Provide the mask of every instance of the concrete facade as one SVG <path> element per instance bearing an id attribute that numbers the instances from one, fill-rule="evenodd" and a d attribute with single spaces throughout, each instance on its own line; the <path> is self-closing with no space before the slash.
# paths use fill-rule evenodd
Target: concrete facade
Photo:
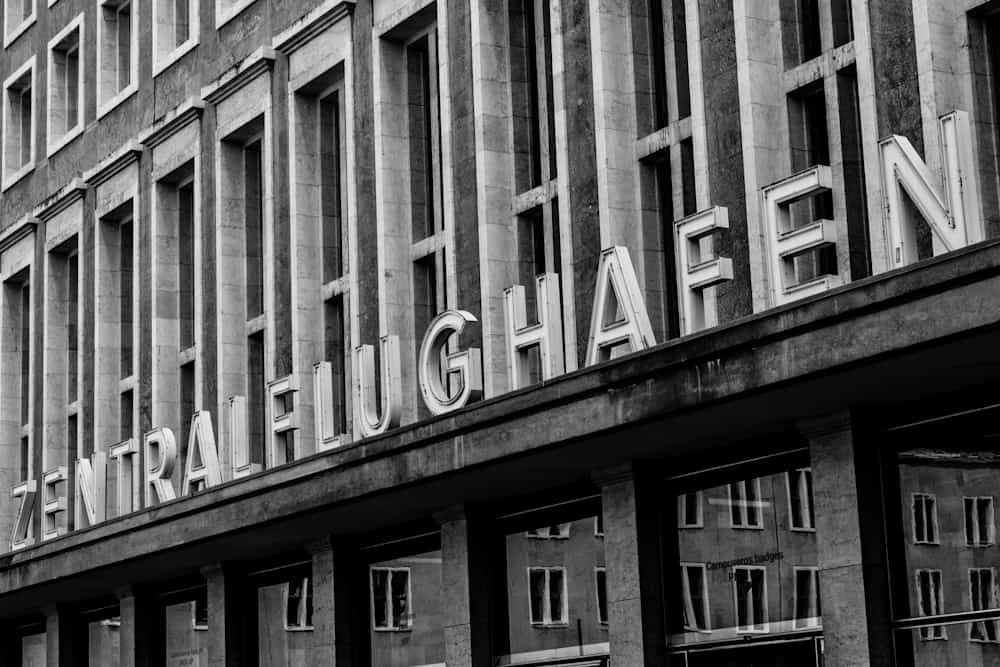
<path id="1" fill-rule="evenodd" d="M 0 666 L 458 665 L 990 665 L 1000 650 L 994 417 L 1000 302 L 1000 8 L 994 0 L 782 0 L 778 2 L 683 0 L 177 0 L 4 0 L 0 147 Z M 446 344 L 439 361 L 467 360 L 463 376 L 420 365 L 424 333 L 439 314 L 460 311 L 470 325 Z M 421 393 L 429 377 L 451 398 L 470 390 L 474 400 L 437 416 Z M 364 346 L 375 347 L 377 364 L 362 364 Z"/>

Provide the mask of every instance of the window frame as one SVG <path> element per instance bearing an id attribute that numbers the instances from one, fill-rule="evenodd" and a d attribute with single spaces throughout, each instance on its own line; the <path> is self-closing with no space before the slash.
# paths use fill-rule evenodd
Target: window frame
<path id="1" fill-rule="evenodd" d="M 8 20 L 9 16 L 8 12 L 12 3 L 19 0 L 4 0 L 3 7 L 4 28 L 3 43 L 4 49 L 8 48 L 36 22 L 38 14 L 37 0 L 30 0 L 32 8 L 30 14 L 12 27 Z M 56 0 L 54 0 L 48 4 L 51 6 Z"/>
<path id="2" fill-rule="evenodd" d="M 752 477 L 754 478 L 744 479 L 728 482 L 726 486 L 729 505 L 729 516 L 730 528 L 741 530 L 764 530 L 763 513 L 763 503 L 761 502 L 760 483 L 760 477 Z M 757 524 L 751 524 L 747 522 L 746 510 L 749 502 L 746 498 L 746 492 L 749 483 L 753 483 L 754 487 L 756 508 L 757 520 Z M 734 485 L 742 485 L 744 496 L 742 500 L 742 523 L 737 524 L 733 513 L 734 503 L 732 492 Z"/>
<path id="3" fill-rule="evenodd" d="M 764 634 L 770 631 L 768 600 L 767 571 L 766 566 L 748 565 L 746 566 L 733 566 L 731 571 L 734 608 L 734 625 L 737 634 Z M 737 572 L 744 571 L 748 572 L 761 571 L 762 591 L 762 612 L 763 616 L 762 623 L 753 623 L 749 625 L 739 625 L 739 601 Z M 756 628 L 759 624 L 762 628 Z"/>
<path id="4" fill-rule="evenodd" d="M 988 611 L 998 609 L 996 594 L 996 572 L 994 567 L 974 567 L 968 569 L 968 578 L 970 602 L 970 611 Z M 980 644 L 1000 644 L 1000 630 L 997 619 L 981 619 L 969 622 L 968 635 L 969 642 Z M 981 592 L 982 584 L 981 578 L 984 572 L 989 574 L 989 588 L 990 606 L 981 609 L 977 607 L 977 597 L 973 591 L 973 577 L 980 577 L 979 586 Z M 973 631 L 978 624 L 982 624 L 983 628 L 992 627 L 993 639 L 972 638 Z"/>
<path id="5" fill-rule="evenodd" d="M 231 3 L 226 0 L 215 0 L 214 14 L 215 18 L 215 29 L 219 30 L 225 25 L 234 19 L 255 2 L 257 0 L 233 0 Z M 228 7 L 224 6 L 228 4 Z"/>
<path id="6" fill-rule="evenodd" d="M 924 492 L 911 492 L 910 515 L 913 544 L 917 545 L 940 546 L 940 537 L 938 521 L 937 504 L 936 494 Z M 918 539 L 917 534 L 917 521 L 915 509 L 918 497 L 922 500 L 924 505 L 923 512 L 925 525 L 923 529 L 924 533 L 924 539 Z M 930 524 L 934 533 L 932 540 L 927 540 L 927 524 L 928 520 L 926 508 L 926 500 L 930 498 L 933 502 L 933 512 L 930 520 Z"/>
<path id="7" fill-rule="evenodd" d="M 678 502 L 677 505 L 678 512 L 677 527 L 680 529 L 699 529 L 704 528 L 704 506 L 703 491 L 699 489 L 693 492 L 684 492 L 677 495 Z M 696 512 L 697 516 L 696 523 L 688 523 L 686 520 L 687 497 L 692 494 L 696 496 L 697 502 Z"/>
<path id="8" fill-rule="evenodd" d="M 944 590 L 942 569 L 919 568 L 914 570 L 914 582 L 920 617 L 932 617 L 939 616 L 945 613 L 943 596 Z M 924 601 L 921 596 L 920 576 L 925 573 L 928 575 L 934 588 L 938 608 L 932 613 L 926 613 Z M 940 624 L 936 625 L 932 624 L 918 628 L 921 641 L 948 641 L 947 627 Z"/>
<path id="9" fill-rule="evenodd" d="M 995 505 L 993 496 L 963 496 L 963 512 L 965 536 L 966 541 L 965 546 L 972 548 L 985 548 L 995 545 L 996 541 L 995 516 Z M 988 501 L 988 534 L 986 542 L 982 540 L 982 535 L 979 535 L 980 540 L 970 541 L 971 536 L 968 532 L 969 522 L 968 509 L 968 501 L 972 501 L 973 508 L 976 512 L 974 519 L 978 519 L 979 502 Z M 979 525 L 978 520 L 974 520 L 972 524 L 974 533 L 979 533 Z"/>
<path id="10" fill-rule="evenodd" d="M 371 623 L 372 632 L 411 632 L 413 628 L 413 618 L 412 575 L 411 568 L 407 566 L 380 566 L 370 565 L 369 570 L 369 588 Z M 407 626 L 393 625 L 392 602 L 392 577 L 394 573 L 403 571 L 407 572 L 406 607 L 406 614 Z M 387 608 L 386 618 L 391 625 L 382 627 L 377 626 L 375 615 L 375 605 L 374 582 L 373 575 L 377 572 L 387 572 L 386 591 L 386 602 Z"/>
<path id="11" fill-rule="evenodd" d="M 525 532 L 526 537 L 532 539 L 547 540 L 551 539 L 562 540 L 568 540 L 571 536 L 571 521 L 533 529 L 530 529 Z M 547 534 L 540 533 L 543 530 L 548 530 Z M 555 533 L 551 532 L 553 528 L 557 529 Z M 597 535 L 596 530 L 596 522 L 595 525 L 595 535 Z"/>
<path id="12" fill-rule="evenodd" d="M 527 573 L 528 593 L 527 600 L 529 625 L 533 628 L 564 628 L 569 626 L 568 599 L 568 589 L 567 568 L 563 566 L 529 566 L 525 569 Z M 545 595 L 542 601 L 542 620 L 534 619 L 532 600 L 533 591 L 531 585 L 531 576 L 533 572 L 543 572 L 545 582 Z M 561 572 L 562 576 L 561 615 L 562 620 L 552 621 L 551 598 L 552 587 L 550 574 L 555 571 Z"/>
<path id="13" fill-rule="evenodd" d="M 85 73 L 86 67 L 84 14 L 81 12 L 65 26 L 47 43 L 47 84 L 48 98 L 46 121 L 46 129 L 47 157 L 51 157 L 81 134 L 85 125 Z M 53 141 L 52 119 L 53 109 L 52 99 L 54 62 L 53 57 L 55 47 L 74 31 L 78 31 L 77 56 L 78 61 L 77 74 L 77 122 L 63 134 Z M 63 85 L 69 84 L 67 80 L 58 84 Z"/>
<path id="14" fill-rule="evenodd" d="M 814 491 L 811 466 L 786 471 L 785 476 L 789 515 L 789 529 L 794 532 L 816 533 Z M 797 475 L 794 481 L 797 486 L 799 482 L 799 475 L 808 475 L 809 481 L 809 493 L 807 498 L 800 497 L 800 503 L 804 501 L 804 505 L 798 509 L 805 525 L 796 525 L 794 519 L 795 515 L 792 496 L 793 474 Z"/>
<path id="15" fill-rule="evenodd" d="M 153 0 L 152 17 L 152 74 L 154 78 L 168 69 L 200 43 L 200 0 L 186 0 L 188 4 L 188 36 L 186 40 L 161 54 L 159 44 L 161 37 L 158 20 L 163 3 L 172 0 Z"/>
<path id="16" fill-rule="evenodd" d="M 298 624 L 292 626 L 288 622 L 288 607 L 291 596 L 290 596 L 292 581 L 287 582 L 283 588 L 283 624 L 285 632 L 305 632 L 314 630 L 314 623 L 307 623 L 309 618 L 307 601 L 313 601 L 313 593 L 312 576 L 294 577 L 302 585 L 301 589 L 302 593 L 299 598 L 297 609 Z"/>
<path id="17" fill-rule="evenodd" d="M 608 630 L 609 624 L 610 606 L 607 591 L 607 570 L 606 566 L 594 566 L 595 598 L 598 627 L 603 630 Z M 600 590 L 600 574 L 603 574 L 604 580 L 604 600 L 603 619 L 602 614 Z"/>
<path id="18" fill-rule="evenodd" d="M 138 91 L 138 27 L 140 19 L 138 5 L 138 0 L 97 0 L 97 56 L 96 63 L 97 75 L 96 79 L 97 119 L 101 119 L 118 107 Z M 113 9 L 118 13 L 126 2 L 129 6 L 130 25 L 129 64 L 129 84 L 108 96 L 102 84 L 104 74 L 103 61 L 107 36 L 103 14 L 106 9 Z M 114 49 L 117 57 L 118 52 L 116 31 Z M 115 73 L 119 72 L 116 66 Z"/>
<path id="19" fill-rule="evenodd" d="M 34 170 L 37 156 L 36 149 L 37 126 L 36 121 L 38 102 L 36 56 L 32 55 L 3 81 L 3 125 L 2 146 L 0 146 L 0 174 L 2 174 L 2 190 L 6 191 Z M 9 134 L 12 124 L 11 106 L 9 102 L 9 91 L 16 83 L 30 72 L 31 102 L 30 135 L 30 159 L 24 164 L 19 166 L 15 171 L 8 173 L 7 156 L 7 148 L 9 141 Z"/>
<path id="20" fill-rule="evenodd" d="M 800 619 L 796 614 L 793 618 L 793 628 L 797 630 L 802 629 L 815 629 L 822 628 L 822 618 L 821 597 L 819 587 L 819 568 L 816 566 L 793 566 L 794 585 L 793 596 L 793 607 L 797 612 L 800 595 L 798 574 L 801 572 L 811 572 L 811 591 L 815 599 L 815 604 L 810 606 L 816 608 L 817 616 Z"/>
<path id="21" fill-rule="evenodd" d="M 682 599 L 686 612 L 689 608 L 694 615 L 694 605 L 690 589 L 690 581 L 687 574 L 688 569 L 700 569 L 702 573 L 702 598 L 703 615 L 706 628 L 700 628 L 685 624 L 683 628 L 685 632 L 694 632 L 702 634 L 712 634 L 710 594 L 707 578 L 708 569 L 705 563 L 690 562 L 682 561 L 679 565 L 681 576 L 681 587 Z"/>

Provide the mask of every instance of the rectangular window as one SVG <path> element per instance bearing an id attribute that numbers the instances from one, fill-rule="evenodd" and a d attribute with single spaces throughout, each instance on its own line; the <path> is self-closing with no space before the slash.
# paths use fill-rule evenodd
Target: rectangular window
<path id="1" fill-rule="evenodd" d="M 98 36 L 99 56 L 98 91 L 98 114 L 102 115 L 136 89 L 135 64 L 137 45 L 134 27 L 135 17 L 135 3 L 130 0 L 107 0 L 99 4 Z"/>
<path id="2" fill-rule="evenodd" d="M 765 567 L 734 567 L 732 573 L 736 614 L 737 633 L 768 632 L 768 624 Z"/>
<path id="3" fill-rule="evenodd" d="M 397 631 L 411 630 L 413 614 L 410 602 L 411 598 L 410 587 L 410 568 L 393 568 L 371 567 L 371 593 L 373 626 L 374 630 Z"/>
<path id="4" fill-rule="evenodd" d="M 566 624 L 568 615 L 567 605 L 566 574 L 565 568 L 559 567 L 528 567 L 530 610 L 530 624 L 537 626 L 550 626 Z"/>
<path id="5" fill-rule="evenodd" d="M 530 529 L 525 533 L 529 538 L 546 539 L 568 539 L 570 536 L 570 522 L 536 529 Z"/>
<path id="6" fill-rule="evenodd" d="M 595 570 L 595 580 L 598 624 L 603 627 L 607 627 L 608 621 L 607 583 L 606 568 L 598 567 Z"/>
<path id="7" fill-rule="evenodd" d="M 78 398 L 79 358 L 79 254 L 75 247 L 66 259 L 67 277 L 65 286 L 66 300 L 66 317 L 67 327 L 66 331 L 67 351 L 67 403 L 75 402 Z M 75 447 L 68 450 L 75 453 Z"/>
<path id="8" fill-rule="evenodd" d="M 36 15 L 35 8 L 35 0 L 4 0 L 4 25 L 5 47 L 12 43 L 14 39 L 24 32 L 34 20 Z"/>
<path id="9" fill-rule="evenodd" d="M 594 533 L 595 537 L 604 537 L 604 529 L 603 514 L 599 512 L 594 519 Z"/>
<path id="10" fill-rule="evenodd" d="M 994 588 L 994 577 L 992 568 L 977 568 L 969 570 L 969 582 L 971 602 L 971 610 L 976 611 L 992 610 L 997 607 Z M 998 642 L 997 620 L 984 620 L 970 623 L 969 641 L 994 643 Z"/>
<path id="11" fill-rule="evenodd" d="M 677 496 L 678 504 L 678 528 L 703 528 L 702 494 L 699 490 L 695 492 L 684 493 Z"/>
<path id="12" fill-rule="evenodd" d="M 794 530 L 815 530 L 815 519 L 813 505 L 813 490 L 811 469 L 804 468 L 788 472 L 786 477 L 788 489 L 791 527 Z"/>
<path id="13" fill-rule="evenodd" d="M 971 546 L 989 546 L 995 544 L 995 526 L 993 497 L 988 496 L 984 497 L 964 497 L 964 510 L 966 545 Z"/>
<path id="14" fill-rule="evenodd" d="M 312 584 L 311 577 L 296 577 L 287 584 L 286 604 L 285 625 L 286 629 L 311 629 L 313 625 L 313 613 Z"/>
<path id="15" fill-rule="evenodd" d="M 48 145 L 50 154 L 59 148 L 83 128 L 83 70 L 80 66 L 83 26 L 82 14 L 49 42 L 48 63 Z"/>
<path id="16" fill-rule="evenodd" d="M 704 564 L 696 564 L 682 563 L 680 567 L 681 571 L 681 583 L 683 606 L 684 630 L 695 632 L 707 632 L 711 630 L 708 593 L 706 578 L 706 569 Z"/>
<path id="17" fill-rule="evenodd" d="M 4 171 L 3 176 L 4 188 L 8 187 L 30 170 L 34 162 L 34 126 L 33 121 L 34 57 L 7 79 L 4 88 L 4 108 L 3 149 Z"/>
<path id="18" fill-rule="evenodd" d="M 193 602 L 192 617 L 192 627 L 197 630 L 208 630 L 209 620 L 207 598 L 207 588 L 202 590 Z"/>
<path id="19" fill-rule="evenodd" d="M 820 5 L 819 0 L 797 0 L 799 35 L 799 45 L 801 62 L 805 62 L 818 56 L 822 53 L 821 36 Z"/>
<path id="20" fill-rule="evenodd" d="M 915 544 L 938 544 L 937 529 L 937 518 L 935 496 L 930 494 L 922 493 L 913 493 L 912 498 L 912 517 L 913 539 Z"/>
<path id="21" fill-rule="evenodd" d="M 739 481 L 728 484 L 731 526 L 735 528 L 749 528 L 758 529 L 762 528 L 760 494 L 760 486 L 758 477 L 752 479 Z"/>
<path id="22" fill-rule="evenodd" d="M 197 29 L 198 7 L 198 0 L 154 0 L 153 5 L 154 75 L 161 71 L 177 59 L 198 41 Z M 192 18 L 196 24 L 192 26 Z"/>
<path id="23" fill-rule="evenodd" d="M 119 265 L 118 269 L 120 309 L 120 379 L 126 379 L 133 375 L 133 329 L 134 325 L 133 300 L 133 260 L 134 241 L 133 234 L 134 227 L 132 217 L 121 220 L 119 228 Z"/>
<path id="24" fill-rule="evenodd" d="M 509 3 L 509 22 L 511 72 L 516 188 L 517 192 L 528 191 L 556 177 L 555 125 L 551 33 L 550 0 L 515 0 Z"/>
<path id="25" fill-rule="evenodd" d="M 915 577 L 919 614 L 921 616 L 935 616 L 944 613 L 942 582 L 942 574 L 940 570 L 916 570 Z M 947 636 L 944 626 L 938 625 L 924 627 L 919 630 L 921 639 L 925 641 L 934 640 L 946 640 Z"/>
<path id="26" fill-rule="evenodd" d="M 794 625 L 795 629 L 819 627 L 821 623 L 821 612 L 818 575 L 817 568 L 795 568 L 795 614 Z"/>
<path id="27" fill-rule="evenodd" d="M 20 338 L 19 351 L 20 385 L 19 398 L 21 421 L 22 427 L 28 427 L 31 421 L 30 404 L 31 375 L 30 370 L 31 348 L 32 341 L 31 336 L 31 291 L 29 282 L 26 280 L 20 284 L 19 293 L 19 330 Z"/>

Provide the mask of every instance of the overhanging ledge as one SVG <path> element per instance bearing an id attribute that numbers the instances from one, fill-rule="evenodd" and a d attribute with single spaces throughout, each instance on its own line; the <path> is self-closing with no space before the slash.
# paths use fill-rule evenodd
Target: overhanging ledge
<path id="1" fill-rule="evenodd" d="M 610 362 L 585 369 L 427 421 L 136 513 L 0 558 L 0 617 L 14 615 L 30 601 L 53 599 L 55 581 L 74 582 L 57 591 L 69 599 L 90 594 L 97 578 L 83 576 L 99 570 L 129 584 L 164 575 L 167 559 L 175 569 L 208 553 L 216 560 L 248 558 L 281 539 L 287 544 L 313 533 L 375 529 L 420 516 L 422 512 L 492 493 L 496 485 L 530 487 L 532 473 L 552 484 L 586 478 L 587 469 L 645 456 L 668 457 L 687 448 L 744 439 L 755 430 L 781 429 L 781 422 L 820 412 L 850 390 L 849 405 L 881 401 L 890 389 L 901 402 L 939 388 L 976 381 L 1000 368 L 1000 310 L 1000 242 L 990 242 L 924 263 L 855 283 L 826 294 Z M 921 386 L 897 375 L 892 369 L 917 368 L 934 379 L 935 387 Z"/>

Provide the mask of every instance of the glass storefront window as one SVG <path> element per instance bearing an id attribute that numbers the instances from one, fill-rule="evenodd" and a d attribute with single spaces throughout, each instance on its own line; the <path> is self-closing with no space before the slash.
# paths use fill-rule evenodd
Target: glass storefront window
<path id="1" fill-rule="evenodd" d="M 1000 659 L 1000 599 L 997 576 L 1000 571 L 1000 550 L 996 543 L 995 501 L 1000 491 L 1000 449 L 996 445 L 995 424 L 1000 411 L 993 409 L 890 430 L 895 446 L 889 449 L 886 474 L 888 484 L 886 513 L 889 543 L 896 650 L 898 664 L 922 666 L 955 665 L 974 667 L 997 664 Z"/>
<path id="2" fill-rule="evenodd" d="M 583 656 L 602 657 L 608 654 L 608 617 L 603 522 L 600 517 L 599 501 L 576 503 L 555 513 L 528 514 L 503 522 L 503 559 L 507 593 L 507 632 L 509 640 L 509 655 L 499 656 L 499 664 L 520 664 L 543 665 L 564 662 L 566 658 Z"/>
<path id="3" fill-rule="evenodd" d="M 311 567 L 307 564 L 269 573 L 268 580 L 258 586 L 258 630 L 259 664 L 274 667 L 289 667 L 314 664 L 313 645 L 313 592 Z"/>
<path id="4" fill-rule="evenodd" d="M 46 667 L 47 663 L 47 637 L 45 631 L 40 631 L 21 635 L 21 663 L 22 667 Z"/>
<path id="5" fill-rule="evenodd" d="M 164 631 L 166 667 L 206 667 L 208 663 L 208 647 L 209 635 L 207 601 L 207 590 L 203 585 L 171 596 L 164 606 Z"/>
<path id="6" fill-rule="evenodd" d="M 689 665 L 732 664 L 814 665 L 821 659 L 822 603 L 819 583 L 812 473 L 806 452 L 778 457 L 743 467 L 733 466 L 718 472 L 687 476 L 672 483 L 673 493 L 666 498 L 675 529 L 676 551 L 668 548 L 664 574 L 667 579 L 671 652 L 686 655 Z"/>
<path id="7" fill-rule="evenodd" d="M 442 581 L 442 554 L 439 548 L 430 549 L 427 544 L 412 544 L 408 547 L 396 545 L 390 553 L 373 554 L 375 560 L 369 564 L 367 571 L 370 617 L 371 658 L 373 667 L 403 667 L 444 664 L 445 658 L 441 593 Z"/>
<path id="8" fill-rule="evenodd" d="M 88 666 L 93 667 L 117 667 L 120 663 L 120 631 L 121 621 L 118 604 L 111 606 L 82 613 L 82 620 L 87 626 L 87 644 Z"/>

